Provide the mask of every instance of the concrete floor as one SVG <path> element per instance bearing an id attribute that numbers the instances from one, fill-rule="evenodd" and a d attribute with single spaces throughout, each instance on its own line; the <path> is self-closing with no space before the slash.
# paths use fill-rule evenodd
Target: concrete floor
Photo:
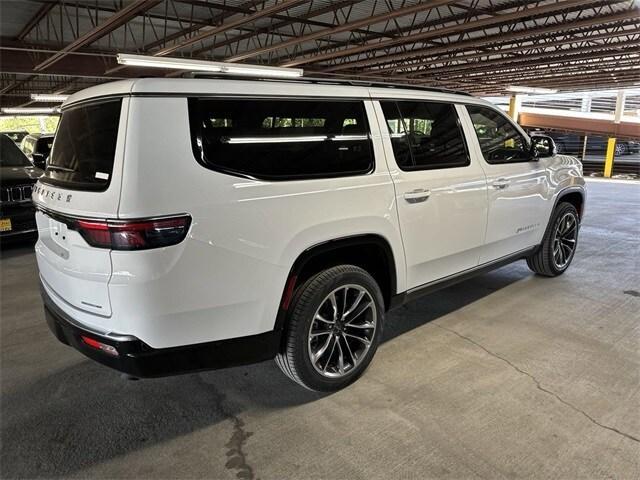
<path id="1" fill-rule="evenodd" d="M 57 342 L 45 326 L 38 293 L 34 256 L 29 248 L 14 248 L 1 254 L 1 477 L 168 478 L 262 479 L 311 478 L 387 479 L 392 478 L 640 478 L 640 185 L 590 181 L 588 206 L 578 253 L 568 273 L 556 279 L 534 277 L 523 261 L 427 297 L 389 315 L 385 339 L 370 369 L 358 383 L 337 394 L 323 396 L 300 389 L 283 376 L 272 362 L 241 368 L 155 380 L 128 381 Z"/>

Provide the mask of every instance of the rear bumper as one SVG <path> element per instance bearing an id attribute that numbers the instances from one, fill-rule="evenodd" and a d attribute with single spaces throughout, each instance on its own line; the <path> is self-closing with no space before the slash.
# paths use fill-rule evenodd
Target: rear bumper
<path id="1" fill-rule="evenodd" d="M 154 349 L 135 337 L 98 334 L 80 326 L 56 305 L 46 292 L 41 287 L 41 293 L 44 303 L 46 321 L 53 334 L 63 343 L 71 346 L 93 360 L 114 369 L 136 377 L 157 377 L 257 363 L 274 358 L 279 349 L 281 336 L 279 331 L 272 331 L 257 335 L 212 342 L 161 349 Z M 81 337 L 90 339 L 115 348 L 117 355 L 112 354 L 88 345 Z"/>

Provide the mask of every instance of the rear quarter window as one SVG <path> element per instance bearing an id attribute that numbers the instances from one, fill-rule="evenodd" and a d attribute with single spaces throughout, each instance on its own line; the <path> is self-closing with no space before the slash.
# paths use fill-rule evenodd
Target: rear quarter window
<path id="1" fill-rule="evenodd" d="M 366 174 L 373 170 L 374 164 L 369 126 L 363 102 L 352 100 L 298 100 L 276 99 L 271 100 L 241 99 L 193 99 L 189 100 L 189 110 L 192 146 L 197 159 L 200 163 L 209 168 L 231 174 L 269 180 L 284 180 L 320 178 Z"/>
<path id="2" fill-rule="evenodd" d="M 80 190 L 103 191 L 108 187 L 112 174 L 117 140 L 122 100 L 118 99 L 87 105 L 83 105 L 63 111 L 46 169 L 41 181 L 66 188 Z"/>

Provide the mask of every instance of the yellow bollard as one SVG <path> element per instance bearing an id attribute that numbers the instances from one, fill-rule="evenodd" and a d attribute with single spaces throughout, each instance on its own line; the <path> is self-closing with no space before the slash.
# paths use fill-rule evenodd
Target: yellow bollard
<path id="1" fill-rule="evenodd" d="M 609 138 L 608 140 L 605 161 L 604 173 L 604 177 L 610 178 L 612 174 L 614 157 L 616 141 L 616 138 Z"/>

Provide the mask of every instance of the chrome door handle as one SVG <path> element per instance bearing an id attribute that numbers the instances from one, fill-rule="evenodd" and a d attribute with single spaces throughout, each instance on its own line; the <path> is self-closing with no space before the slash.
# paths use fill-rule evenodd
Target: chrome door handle
<path id="1" fill-rule="evenodd" d="M 492 186 L 497 189 L 504 189 L 508 187 L 510 182 L 507 179 L 501 178 L 492 183 Z"/>
<path id="2" fill-rule="evenodd" d="M 429 197 L 431 193 L 428 189 L 416 189 L 411 191 L 403 193 L 404 198 L 407 202 L 412 204 L 426 201 Z"/>

